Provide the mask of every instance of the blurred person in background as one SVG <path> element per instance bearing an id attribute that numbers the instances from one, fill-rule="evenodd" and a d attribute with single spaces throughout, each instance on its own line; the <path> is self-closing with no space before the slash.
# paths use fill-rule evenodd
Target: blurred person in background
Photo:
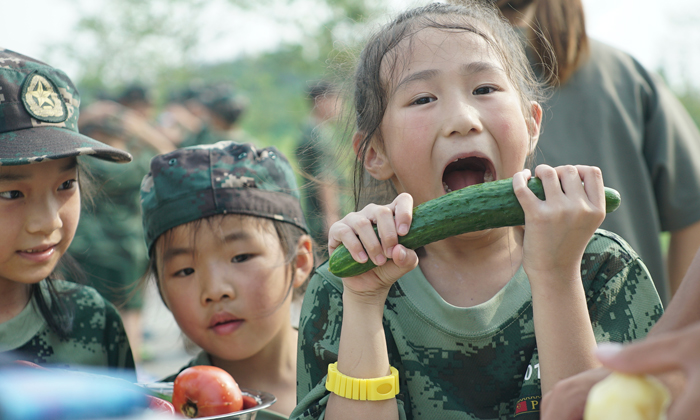
<path id="1" fill-rule="evenodd" d="M 139 202 L 140 182 L 149 169 L 150 159 L 157 154 L 174 150 L 175 146 L 146 119 L 143 113 L 129 108 L 115 101 L 104 100 L 93 103 L 84 109 L 78 122 L 81 132 L 102 142 L 132 154 L 133 162 L 125 167 L 106 164 L 101 161 L 86 162 L 97 175 L 95 182 L 97 192 L 94 206 L 88 205 L 83 213 L 73 242 L 68 253 L 78 262 L 85 273 L 90 285 L 118 308 L 134 352 L 134 358 L 138 364 L 143 355 L 142 338 L 143 333 L 141 315 L 143 304 L 142 292 L 132 289 L 146 270 L 148 258 L 144 243 Z"/>
<path id="2" fill-rule="evenodd" d="M 116 101 L 120 104 L 132 110 L 149 122 L 155 117 L 155 107 L 150 90 L 145 86 L 139 83 L 134 83 L 124 88 Z"/>
<path id="3" fill-rule="evenodd" d="M 576 164 L 597 166 L 602 170 L 605 185 L 619 190 L 623 205 L 614 213 L 608 214 L 601 227 L 619 234 L 636 250 L 649 269 L 662 301 L 666 304 L 677 289 L 700 244 L 700 133 L 683 106 L 660 79 L 646 70 L 634 58 L 623 52 L 588 37 L 586 33 L 584 12 L 581 0 L 487 0 L 494 2 L 512 25 L 518 28 L 526 45 L 531 63 L 537 73 L 547 79 L 552 90 L 552 96 L 544 106 L 544 119 L 535 164 L 543 163 L 553 166 Z M 670 232 L 670 244 L 665 262 L 660 237 L 660 232 Z M 546 44 L 552 46 L 554 54 L 544 54 Z"/>
<path id="4" fill-rule="evenodd" d="M 312 84 L 307 93 L 312 109 L 309 117 L 302 129 L 302 135 L 295 148 L 295 155 L 298 162 L 300 172 L 308 181 L 302 185 L 302 196 L 305 214 L 312 237 L 318 247 L 319 263 L 328 258 L 327 252 L 328 232 L 329 227 L 341 218 L 341 212 L 340 175 L 337 171 L 337 166 L 333 162 L 333 147 L 331 142 L 334 138 L 333 128 L 339 113 L 339 96 L 336 87 L 328 81 L 322 80 Z"/>
<path id="5" fill-rule="evenodd" d="M 204 144 L 211 144 L 225 140 L 231 140 L 240 143 L 251 143 L 256 144 L 256 140 L 242 129 L 239 124 L 240 118 L 248 106 L 248 99 L 236 91 L 230 84 L 222 82 L 188 89 L 185 93 L 182 103 L 186 111 L 190 112 L 189 118 L 195 117 L 199 122 L 198 124 L 190 122 L 181 126 L 189 125 L 193 130 L 185 134 L 178 146 L 183 147 Z M 181 109 L 180 117 L 185 113 Z"/>

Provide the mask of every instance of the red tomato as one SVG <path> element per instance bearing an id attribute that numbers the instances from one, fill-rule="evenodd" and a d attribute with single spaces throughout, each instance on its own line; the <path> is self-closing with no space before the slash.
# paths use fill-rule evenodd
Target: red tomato
<path id="1" fill-rule="evenodd" d="M 246 410 L 257 406 L 258 404 L 257 400 L 253 397 L 248 395 L 243 395 L 243 409 Z"/>
<path id="2" fill-rule="evenodd" d="M 174 382 L 172 402 L 176 410 L 190 418 L 211 416 L 230 413 L 241 410 L 243 406 L 243 397 L 239 387 L 230 374 L 224 370 L 213 366 L 195 366 L 186 369 L 179 373 Z"/>

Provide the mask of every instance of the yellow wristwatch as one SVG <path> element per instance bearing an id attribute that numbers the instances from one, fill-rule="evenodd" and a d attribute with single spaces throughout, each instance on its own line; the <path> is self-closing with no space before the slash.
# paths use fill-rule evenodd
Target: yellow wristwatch
<path id="1" fill-rule="evenodd" d="M 383 377 L 366 379 L 360 379 L 347 376 L 338 371 L 337 362 L 332 364 L 328 365 L 328 373 L 326 383 L 326 389 L 342 397 L 355 400 L 378 401 L 394 398 L 399 392 L 399 383 L 398 370 L 390 366 L 391 374 Z"/>

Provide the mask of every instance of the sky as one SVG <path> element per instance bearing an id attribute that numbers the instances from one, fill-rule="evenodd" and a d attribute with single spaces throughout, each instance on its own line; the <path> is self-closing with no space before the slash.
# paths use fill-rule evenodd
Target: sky
<path id="1" fill-rule="evenodd" d="M 589 35 L 630 53 L 649 69 L 655 71 L 663 67 L 672 84 L 679 86 L 687 80 L 700 88 L 700 44 L 700 0 L 583 0 Z M 69 39 L 79 16 L 74 10 L 76 2 L 69 0 L 0 0 L 3 12 L 0 18 L 0 47 L 8 48 L 39 59 L 46 53 L 47 46 Z M 200 53 L 202 57 L 215 61 L 227 60 L 240 54 L 274 49 L 281 39 L 292 39 L 301 35 L 292 28 L 279 26 L 270 18 L 248 14 L 234 13 L 224 0 L 212 0 L 208 2 L 206 33 L 210 41 Z M 77 69 L 71 68 L 69 62 L 55 62 L 61 58 L 54 58 L 51 64 L 64 70 L 72 77 L 76 77 Z M 397 11 L 408 5 L 426 3 L 421 0 L 393 0 Z M 93 0 L 85 4 L 89 7 L 98 7 L 105 0 Z"/>

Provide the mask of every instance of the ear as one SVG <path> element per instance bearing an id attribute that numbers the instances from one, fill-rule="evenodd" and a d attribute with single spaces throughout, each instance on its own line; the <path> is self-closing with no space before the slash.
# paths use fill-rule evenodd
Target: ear
<path id="1" fill-rule="evenodd" d="M 293 288 L 297 288 L 304 284 L 314 267 L 313 247 L 311 237 L 308 235 L 302 235 L 299 239 L 297 245 L 296 263 L 294 267 L 295 272 Z"/>
<path id="2" fill-rule="evenodd" d="M 539 103 L 531 100 L 531 116 L 528 122 L 528 129 L 532 140 L 530 146 L 530 154 L 534 153 L 536 147 L 539 139 L 542 120 L 543 116 L 543 112 L 542 108 Z"/>
<path id="3" fill-rule="evenodd" d="M 390 164 L 383 149 L 375 137 L 370 141 L 365 151 L 364 167 L 369 172 L 371 176 L 378 180 L 386 180 L 391 178 L 394 174 L 393 169 Z M 352 145 L 357 157 L 361 141 L 364 137 L 363 133 L 357 132 L 353 137 Z"/>

